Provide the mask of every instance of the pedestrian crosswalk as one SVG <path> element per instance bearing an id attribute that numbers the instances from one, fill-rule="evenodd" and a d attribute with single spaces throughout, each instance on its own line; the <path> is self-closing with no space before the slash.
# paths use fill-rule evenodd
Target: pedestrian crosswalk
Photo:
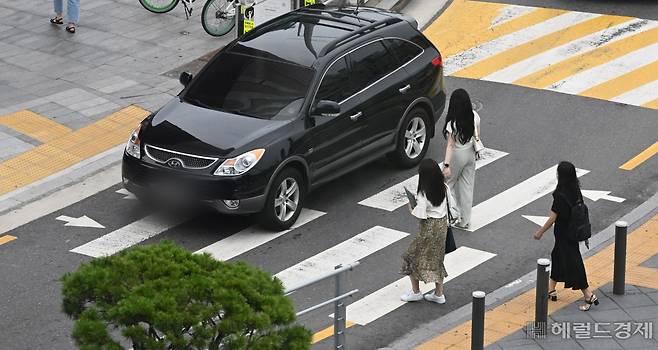
<path id="1" fill-rule="evenodd" d="M 367 268 L 369 257 L 376 255 L 387 256 L 392 250 L 394 245 L 410 238 L 414 232 L 405 232 L 373 223 L 372 226 L 341 241 L 319 243 L 323 247 L 311 253 L 304 250 L 286 251 L 288 245 L 276 245 L 286 257 L 285 262 L 274 275 L 280 279 L 285 287 L 295 286 L 334 269 L 337 265 L 351 263 L 355 261 L 367 261 L 360 269 Z M 189 216 L 178 216 L 151 214 L 101 236 L 70 250 L 72 252 L 92 257 L 108 256 L 156 237 L 193 219 Z M 476 231 L 490 223 L 500 219 L 549 193 L 555 186 L 555 165 L 474 206 L 471 231 Z M 286 239 L 288 233 L 313 224 L 322 218 L 330 217 L 332 213 L 305 208 L 294 226 L 287 230 L 279 232 L 271 232 L 254 225 L 229 235 L 221 234 L 223 238 L 197 250 L 196 253 L 207 253 L 219 260 L 241 259 L 243 255 L 277 239 Z M 386 281 L 378 281 L 376 286 L 347 306 L 348 324 L 365 326 L 393 312 L 405 304 L 398 297 L 409 289 L 408 278 L 399 276 Z M 497 253 L 463 245 L 453 252 L 446 255 L 445 265 L 449 275 L 444 282 L 455 279 L 496 257 Z M 406 196 L 401 202 L 399 193 L 403 185 L 415 190 L 418 176 L 413 176 L 360 202 L 358 207 L 369 207 L 391 213 L 405 204 Z M 489 148 L 477 163 L 477 169 L 505 159 L 506 152 Z M 421 284 L 422 293 L 431 292 L 434 284 Z M 119 200 L 127 194 L 122 191 L 115 191 Z M 587 170 L 577 169 L 578 177 L 587 174 Z"/>
<path id="2" fill-rule="evenodd" d="M 444 55 L 444 70 L 447 75 L 511 84 L 589 97 L 649 108 L 658 109 L 658 21 L 629 17 L 475 1 L 456 0 L 441 17 L 425 30 L 425 34 L 434 42 Z"/>

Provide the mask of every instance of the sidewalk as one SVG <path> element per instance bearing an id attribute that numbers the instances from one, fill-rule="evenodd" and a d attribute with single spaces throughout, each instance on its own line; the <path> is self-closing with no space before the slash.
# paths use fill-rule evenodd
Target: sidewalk
<path id="1" fill-rule="evenodd" d="M 153 14 L 142 8 L 137 0 L 88 0 L 81 3 L 81 21 L 75 34 L 66 33 L 62 27 L 50 24 L 48 20 L 53 16 L 52 2 L 44 0 L 34 1 L 6 0 L 0 3 L 0 14 L 4 19 L 0 27 L 0 154 L 0 213 L 21 205 L 41 195 L 79 179 L 120 159 L 120 148 L 139 121 L 177 94 L 181 88 L 176 75 L 171 73 L 177 68 L 221 47 L 234 38 L 234 32 L 219 38 L 211 37 L 203 31 L 200 21 L 201 7 L 197 6 L 192 17 L 187 22 L 181 5 L 167 14 Z M 78 169 L 63 177 L 58 175 L 71 166 L 95 157 L 96 167 Z M 49 177 L 59 177 L 48 185 Z"/>
<path id="2" fill-rule="evenodd" d="M 487 308 L 485 316 L 485 345 L 487 349 L 635 349 L 658 349 L 658 264 L 658 215 L 654 215 L 638 228 L 629 233 L 627 243 L 626 294 L 621 296 L 612 294 L 614 240 L 608 240 L 604 248 L 585 260 L 589 281 L 600 301 L 600 305 L 594 306 L 590 312 L 580 312 L 577 306 L 583 303 L 581 292 L 558 288 L 559 299 L 556 303 L 549 301 L 548 335 L 544 338 L 533 337 L 525 332 L 528 322 L 534 320 L 535 300 L 535 289 L 524 292 L 492 308 Z M 441 349 L 470 349 L 471 322 L 467 321 L 453 328 L 417 347 L 418 350 Z"/>

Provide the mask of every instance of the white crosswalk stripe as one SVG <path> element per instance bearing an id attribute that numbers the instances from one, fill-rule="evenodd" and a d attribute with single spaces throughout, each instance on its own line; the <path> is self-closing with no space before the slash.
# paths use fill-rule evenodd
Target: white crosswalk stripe
<path id="1" fill-rule="evenodd" d="M 413 176 L 359 202 L 359 204 L 370 207 L 389 211 L 393 211 L 407 204 L 408 201 L 404 191 L 404 187 L 415 193 L 417 189 L 418 175 Z M 479 169 L 507 155 L 508 153 L 492 149 L 485 149 L 482 155 L 482 158 L 476 161 L 476 169 Z"/>
<path id="2" fill-rule="evenodd" d="M 557 164 L 528 179 L 496 195 L 473 207 L 471 223 L 468 231 L 475 231 L 515 211 L 552 192 L 555 188 L 557 184 L 557 180 L 556 176 Z M 588 173 L 588 170 L 576 169 L 578 178 Z"/>
<path id="3" fill-rule="evenodd" d="M 651 22 L 639 19 L 628 21 L 594 33 L 560 46 L 554 48 L 516 63 L 510 65 L 483 78 L 483 80 L 506 83 L 510 83 L 536 72 L 549 67 L 556 63 L 600 47 L 603 43 L 607 44 L 615 42 L 658 26 L 658 22 Z M 555 83 L 552 89 L 562 92 L 577 93 L 584 90 L 594 85 L 586 85 L 574 75 L 565 80 L 572 81 L 576 83 L 580 83 L 580 88 L 573 92 L 559 89 L 565 82 Z M 602 40 L 602 38 L 609 38 L 609 40 Z"/>
<path id="4" fill-rule="evenodd" d="M 560 30 L 567 26 L 575 24 L 598 17 L 601 15 L 581 12 L 568 12 L 564 14 L 547 20 L 519 31 L 509 34 L 474 47 L 452 56 L 448 57 L 445 61 L 445 66 L 444 71 L 446 75 L 450 75 L 455 72 L 474 64 L 486 58 Z"/>
<path id="5" fill-rule="evenodd" d="M 311 279 L 316 276 L 329 272 L 336 266 L 341 264 L 345 265 L 362 259 L 408 236 L 408 233 L 379 226 L 376 226 L 355 236 L 320 253 L 274 275 L 279 278 L 283 283 L 285 287 L 289 287 L 298 285 Z"/>
<path id="6" fill-rule="evenodd" d="M 410 283 L 408 277 L 404 277 L 378 290 L 347 306 L 347 319 L 352 322 L 361 325 L 366 325 L 404 305 L 406 303 L 400 300 L 401 295 L 410 290 Z M 492 258 L 497 254 L 462 246 L 455 251 L 446 255 L 444 262 L 448 275 L 444 280 L 444 284 L 456 278 Z M 427 284 L 420 282 L 420 289 L 422 293 L 428 293 L 435 288 L 433 283 Z"/>
<path id="7" fill-rule="evenodd" d="M 658 98 L 657 94 L 658 90 L 658 80 L 648 83 L 637 88 L 633 90 L 627 92 L 612 99 L 612 101 L 632 105 L 642 105 L 650 102 Z"/>
<path id="8" fill-rule="evenodd" d="M 123 227 L 90 242 L 70 250 L 72 252 L 93 257 L 99 257 L 112 255 L 155 236 L 188 220 L 190 218 L 184 216 L 178 217 L 174 217 L 170 215 L 154 214 L 143 218 Z"/>
<path id="9" fill-rule="evenodd" d="M 578 73 L 551 85 L 548 89 L 555 91 L 574 94 L 580 93 L 588 89 L 621 76 L 645 65 L 658 61 L 658 42 L 641 50 L 634 51 L 626 55 L 622 56 L 607 63 Z M 655 97 L 650 94 L 644 94 L 650 98 Z M 658 22 L 653 22 L 656 27 L 658 27 Z"/>
<path id="10" fill-rule="evenodd" d="M 208 253 L 218 260 L 228 260 L 246 252 L 279 237 L 324 215 L 326 213 L 304 208 L 300 214 L 297 221 L 290 229 L 278 232 L 272 232 L 255 225 L 212 244 L 197 251 L 196 253 Z"/>

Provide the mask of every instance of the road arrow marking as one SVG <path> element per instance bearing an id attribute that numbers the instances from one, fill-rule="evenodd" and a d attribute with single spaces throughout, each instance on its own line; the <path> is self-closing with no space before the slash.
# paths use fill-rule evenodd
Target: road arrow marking
<path id="1" fill-rule="evenodd" d="M 56 220 L 62 221 L 66 222 L 65 226 L 83 227 L 96 228 L 106 228 L 94 220 L 85 215 L 78 218 L 71 217 L 63 215 L 56 218 Z"/>
<path id="2" fill-rule="evenodd" d="M 125 195 L 124 200 L 136 200 L 136 196 L 132 193 L 127 190 L 128 189 L 123 188 L 121 189 L 116 191 L 116 193 L 120 194 Z"/>
<path id="3" fill-rule="evenodd" d="M 519 209 L 552 192 L 555 188 L 557 184 L 556 174 L 557 164 L 532 177 L 520 183 L 473 207 L 471 225 L 467 230 L 473 232 Z M 588 170 L 576 169 L 578 178 L 588 173 Z"/>
<path id="4" fill-rule="evenodd" d="M 543 226 L 546 222 L 548 219 L 548 217 L 544 216 L 538 216 L 522 215 L 524 218 L 540 226 Z"/>
<path id="5" fill-rule="evenodd" d="M 610 196 L 611 191 L 606 191 L 586 190 L 581 190 L 582 195 L 587 198 L 593 201 L 597 201 L 600 199 L 602 199 L 619 203 L 626 201 L 624 200 L 626 199 L 614 196 Z"/>

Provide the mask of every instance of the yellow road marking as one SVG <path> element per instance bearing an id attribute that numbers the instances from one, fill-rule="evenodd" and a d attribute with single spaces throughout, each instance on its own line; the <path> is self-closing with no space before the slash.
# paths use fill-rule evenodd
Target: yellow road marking
<path id="1" fill-rule="evenodd" d="M 103 152 L 126 141 L 130 133 L 150 112 L 135 106 L 130 106 L 111 114 L 103 119 L 77 130 L 69 132 L 4 162 L 0 163 L 0 195 L 4 194 L 39 180 L 71 166 L 78 162 Z"/>
<path id="2" fill-rule="evenodd" d="M 423 32 L 439 49 L 443 57 L 449 57 L 465 50 L 544 21 L 563 14 L 568 11 L 555 9 L 538 8 L 528 13 L 497 25 L 493 23 L 508 5 L 503 4 L 471 1 L 457 0 L 452 3 L 441 16 Z"/>
<path id="3" fill-rule="evenodd" d="M 334 332 L 334 328 L 335 327 L 331 326 L 329 327 L 324 329 L 314 334 L 312 340 L 312 344 L 314 344 L 332 336 L 333 336 Z M 348 320 L 347 322 L 346 320 L 346 329 L 351 327 L 355 324 L 354 323 Z"/>
<path id="4" fill-rule="evenodd" d="M 658 253 L 658 214 L 628 236 L 627 247 L 627 269 L 626 282 L 636 285 L 649 288 L 658 288 L 658 270 L 637 266 Z M 523 328 L 527 322 L 534 319 L 535 288 L 490 310 L 485 313 L 485 347 Z M 585 261 L 589 281 L 591 286 L 600 286 L 611 282 L 614 260 L 614 245 L 611 244 Z M 417 350 L 452 349 L 470 349 L 471 321 L 467 321 L 416 348 Z M 565 290 L 560 290 L 560 295 L 557 302 L 549 302 L 549 314 L 572 304 L 582 298 L 582 294 L 578 291 Z"/>
<path id="5" fill-rule="evenodd" d="M 652 108 L 654 109 L 658 109 L 658 98 L 648 103 L 641 105 L 644 107 Z"/>
<path id="6" fill-rule="evenodd" d="M 658 141 L 622 165 L 621 164 L 620 169 L 627 170 L 632 170 L 653 156 L 658 152 Z"/>
<path id="7" fill-rule="evenodd" d="M 451 75 L 455 76 L 479 79 L 495 72 L 508 66 L 548 50 L 565 44 L 601 30 L 632 20 L 630 17 L 614 16 L 606 16 L 595 17 L 591 19 L 518 46 L 488 58 L 471 66 L 457 72 Z"/>
<path id="8" fill-rule="evenodd" d="M 658 79 L 658 60 L 649 64 L 645 65 L 623 75 L 600 84 L 578 94 L 578 95 L 602 99 L 611 99 L 617 96 Z"/>
<path id="9" fill-rule="evenodd" d="M 658 42 L 658 27 L 633 35 L 621 40 L 605 45 L 593 50 L 570 58 L 557 63 L 547 68 L 531 74 L 514 82 L 514 84 L 535 88 L 546 88 L 552 84 L 582 71 L 598 66 L 629 53 Z"/>
<path id="10" fill-rule="evenodd" d="M 26 110 L 21 111 L 6 115 L 0 117 L 0 124 L 8 127 L 14 130 L 44 143 L 51 141 L 71 132 L 72 130 L 65 126 L 33 112 Z"/>
<path id="11" fill-rule="evenodd" d="M 3 235 L 5 236 L 0 236 L 0 245 L 2 245 L 14 240 L 18 238 L 15 237 L 10 235 Z"/>

